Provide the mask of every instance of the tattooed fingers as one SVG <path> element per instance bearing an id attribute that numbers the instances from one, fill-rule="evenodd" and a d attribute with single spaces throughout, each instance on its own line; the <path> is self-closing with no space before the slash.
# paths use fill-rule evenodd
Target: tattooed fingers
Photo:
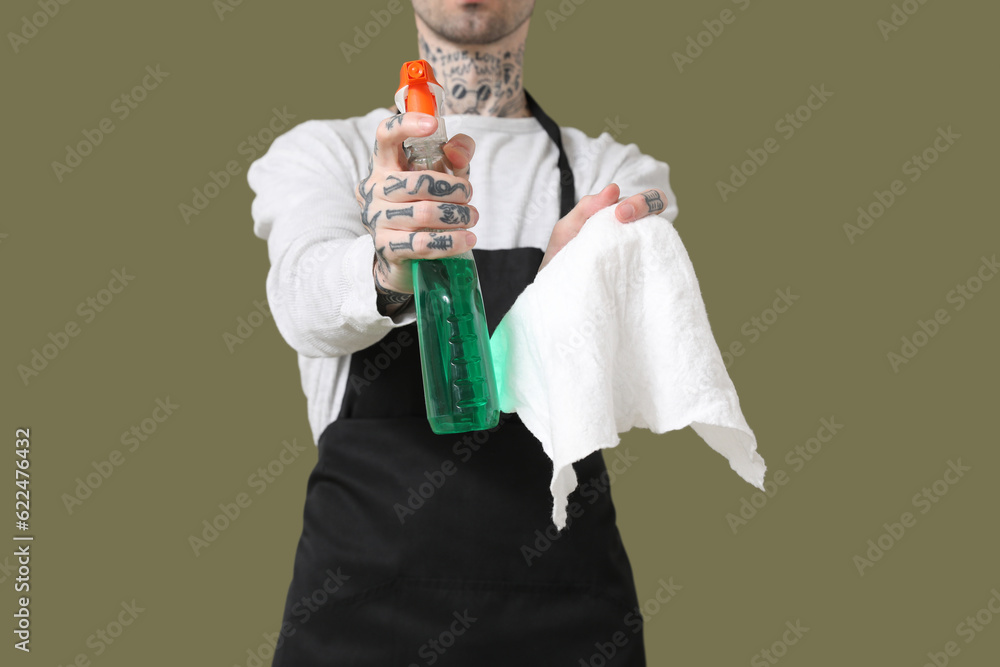
<path id="1" fill-rule="evenodd" d="M 439 216 L 440 222 L 451 225 L 466 224 L 470 222 L 470 212 L 475 210 L 474 208 L 466 205 L 453 204 L 449 203 L 441 203 L 436 205 Z M 478 212 L 476 212 L 475 219 L 472 223 L 473 226 L 478 220 Z"/>
<path id="2" fill-rule="evenodd" d="M 435 228 L 454 227 L 472 227 L 478 222 L 479 216 L 478 210 L 474 206 L 461 204 L 435 202 L 426 200 L 412 203 L 391 203 L 380 209 L 389 227 L 399 229 Z"/>
<path id="3" fill-rule="evenodd" d="M 437 231 L 424 230 L 412 231 L 389 229 L 379 229 L 374 238 L 377 260 L 384 272 L 389 273 L 389 264 L 401 264 L 403 260 L 422 259 L 435 259 L 460 254 L 474 247 L 476 239 L 475 234 L 463 230 L 447 231 L 443 230 Z"/>
<path id="4" fill-rule="evenodd" d="M 414 202 L 424 200 L 434 200 L 462 204 L 466 204 L 472 196 L 471 183 L 465 178 L 434 171 L 416 171 L 412 172 L 388 172 L 378 187 L 378 198 L 391 202 Z"/>
<path id="5" fill-rule="evenodd" d="M 460 190 L 466 202 L 471 196 L 470 187 L 461 182 L 451 183 L 444 179 L 436 178 L 428 173 L 421 173 L 417 179 L 417 181 L 412 190 L 408 190 L 408 194 L 413 195 L 420 194 L 422 185 L 426 185 L 425 194 L 442 198 L 447 197 Z"/>
<path id="6" fill-rule="evenodd" d="M 479 219 L 478 209 L 472 205 L 424 200 L 413 202 L 387 202 L 377 200 L 362 207 L 361 216 L 362 223 L 370 234 L 374 234 L 377 226 L 384 226 L 391 229 L 411 230 L 428 228 L 432 230 L 475 226 Z"/>
<path id="7" fill-rule="evenodd" d="M 377 128 L 375 141 L 368 163 L 354 194 L 361 210 L 360 221 L 372 238 L 374 248 L 373 267 L 377 307 L 381 314 L 395 312 L 412 297 L 411 262 L 416 259 L 440 259 L 465 253 L 475 245 L 477 235 L 466 230 L 478 224 L 478 210 L 469 203 L 472 196 L 472 186 L 467 177 L 475 144 L 470 136 L 458 134 L 444 145 L 446 170 L 409 170 L 403 147 L 405 138 L 432 135 L 439 122 L 431 115 L 411 112 L 397 114 L 382 121 Z"/>
<path id="8" fill-rule="evenodd" d="M 466 230 L 405 230 L 378 228 L 373 237 L 374 246 L 373 273 L 376 289 L 376 304 L 383 315 L 391 305 L 405 303 L 413 293 L 412 275 L 409 266 L 412 260 L 425 259 L 439 259 L 462 254 L 472 249 L 476 242 L 476 235 Z"/>
<path id="9" fill-rule="evenodd" d="M 402 148 L 402 143 L 406 138 L 427 136 L 433 133 L 437 127 L 437 119 L 432 115 L 416 112 L 408 112 L 389 117 L 381 122 L 376 129 L 375 145 L 373 149 L 375 168 L 382 170 L 398 170 L 404 168 L 406 161 Z"/>
<path id="10" fill-rule="evenodd" d="M 647 216 L 661 213 L 666 209 L 668 202 L 665 194 L 662 190 L 654 188 L 626 198 L 615 209 L 617 220 L 625 223 L 634 221 Z"/>

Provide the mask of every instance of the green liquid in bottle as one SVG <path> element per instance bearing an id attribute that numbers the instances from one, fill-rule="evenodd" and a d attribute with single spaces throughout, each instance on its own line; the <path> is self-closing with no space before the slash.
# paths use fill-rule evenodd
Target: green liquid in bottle
<path id="1" fill-rule="evenodd" d="M 440 434 L 456 433 L 494 428 L 499 422 L 497 391 L 484 306 L 475 262 L 471 250 L 461 255 L 431 260 L 414 260 L 412 264 L 417 323 L 427 414 L 433 432 Z"/>

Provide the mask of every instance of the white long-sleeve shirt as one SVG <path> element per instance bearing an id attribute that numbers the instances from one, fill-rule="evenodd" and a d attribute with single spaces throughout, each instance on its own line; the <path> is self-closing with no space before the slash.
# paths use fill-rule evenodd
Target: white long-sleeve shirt
<path id="1" fill-rule="evenodd" d="M 364 116 L 345 119 L 304 121 L 274 140 L 268 151 L 251 165 L 247 173 L 248 183 L 255 194 L 251 210 L 256 236 L 267 241 L 271 267 L 266 278 L 266 294 L 277 329 L 297 354 L 314 442 L 338 415 L 347 387 L 351 354 L 379 342 L 391 329 L 412 323 L 416 317 L 413 303 L 390 317 L 378 313 L 372 269 L 374 253 L 373 239 L 362 224 L 354 189 L 366 174 L 378 124 L 395 113 L 387 108 L 378 108 Z M 544 251 L 560 214 L 558 149 L 536 118 L 505 118 L 471 115 L 445 115 L 447 137 L 461 132 L 474 138 L 476 146 L 468 177 L 474 191 L 470 201 L 479 211 L 476 249 L 535 247 Z M 641 153 L 635 144 L 621 145 L 606 130 L 595 139 L 574 128 L 562 127 L 562 140 L 574 175 L 577 198 L 596 193 L 612 182 L 619 184 L 623 198 L 657 186 L 668 197 L 663 217 L 673 222 L 679 210 L 670 186 L 668 164 Z M 614 132 L 618 121 L 608 123 Z"/>

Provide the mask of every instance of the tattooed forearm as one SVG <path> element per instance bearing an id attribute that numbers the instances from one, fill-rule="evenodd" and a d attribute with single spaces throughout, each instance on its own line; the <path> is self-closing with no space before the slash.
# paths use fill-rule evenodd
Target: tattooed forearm
<path id="1" fill-rule="evenodd" d="M 468 196 L 468 191 L 466 187 L 463 183 L 458 183 L 452 184 L 444 180 L 438 180 L 425 173 L 421 174 L 414 188 L 407 193 L 410 194 L 417 194 L 422 184 L 428 182 L 427 192 L 433 196 L 447 196 L 460 189 Z"/>
<path id="2" fill-rule="evenodd" d="M 437 205 L 442 214 L 441 218 L 441 222 L 448 224 L 457 224 L 468 223 L 470 219 L 470 210 L 468 206 L 446 203 Z"/>
<path id="3" fill-rule="evenodd" d="M 384 257 L 385 246 L 376 249 L 375 258 L 376 266 L 374 280 L 376 291 L 376 309 L 382 315 L 391 315 L 398 311 L 413 298 L 413 294 L 400 292 L 383 287 L 379 279 L 379 275 L 384 275 L 389 270 L 388 263 Z"/>
<path id="4" fill-rule="evenodd" d="M 389 193 L 398 189 L 405 188 L 407 183 L 407 179 L 401 179 L 392 175 L 387 175 L 387 183 L 383 188 L 384 195 L 388 195 Z"/>
<path id="5" fill-rule="evenodd" d="M 378 312 L 383 315 L 391 315 L 400 310 L 410 301 L 414 298 L 413 294 L 399 292 L 383 289 L 376 280 L 376 307 Z"/>
<path id="6" fill-rule="evenodd" d="M 377 304 L 380 300 L 381 303 L 386 305 L 391 304 L 404 303 L 413 298 L 413 294 L 398 292 L 390 290 L 383 290 L 380 286 L 376 284 L 377 298 Z"/>
<path id="7" fill-rule="evenodd" d="M 377 295 L 385 304 L 400 303 L 404 303 L 413 297 L 413 294 L 400 292 L 382 287 L 380 283 L 376 280 L 375 284 Z"/>
<path id="8" fill-rule="evenodd" d="M 385 211 L 387 219 L 400 216 L 408 216 L 412 217 L 414 212 L 414 207 L 410 205 L 410 207 L 398 209 L 389 209 Z"/>
<path id="9" fill-rule="evenodd" d="M 661 198 L 660 193 L 655 191 L 651 191 L 642 194 L 648 206 L 650 213 L 656 213 L 664 209 L 664 203 Z"/>

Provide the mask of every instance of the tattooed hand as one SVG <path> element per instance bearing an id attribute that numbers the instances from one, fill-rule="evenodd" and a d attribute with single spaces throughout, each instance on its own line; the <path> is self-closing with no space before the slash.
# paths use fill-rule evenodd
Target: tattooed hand
<path id="1" fill-rule="evenodd" d="M 410 265 L 413 259 L 438 258 L 464 253 L 475 244 L 475 235 L 465 230 L 479 222 L 479 212 L 469 204 L 473 189 L 467 178 L 476 143 L 466 134 L 456 134 L 444 145 L 445 163 L 443 167 L 452 171 L 408 171 L 402 143 L 405 138 L 432 135 L 438 125 L 436 119 L 428 114 L 409 112 L 390 117 L 379 124 L 367 174 L 354 190 L 361 210 L 361 222 L 372 236 L 374 245 L 373 275 L 379 312 L 390 316 L 414 295 Z"/>
<path id="2" fill-rule="evenodd" d="M 667 203 L 665 193 L 659 189 L 652 189 L 630 197 L 619 197 L 619 187 L 613 182 L 597 194 L 582 197 L 572 211 L 555 224 L 538 272 L 579 232 L 586 220 L 600 210 L 618 201 L 619 205 L 615 210 L 617 219 L 624 223 L 632 222 L 651 214 L 658 214 L 665 210 Z"/>

